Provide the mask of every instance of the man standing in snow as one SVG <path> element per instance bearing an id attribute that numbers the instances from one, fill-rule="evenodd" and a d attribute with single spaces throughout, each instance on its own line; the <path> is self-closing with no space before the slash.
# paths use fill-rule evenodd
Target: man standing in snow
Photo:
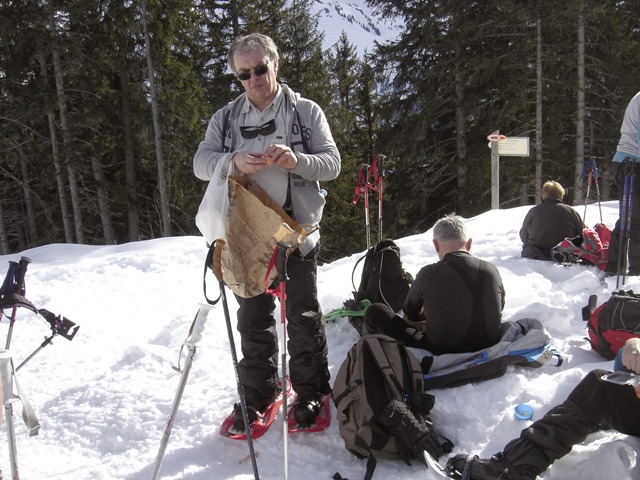
<path id="1" fill-rule="evenodd" d="M 553 408 L 543 417 L 521 432 L 520 437 L 509 442 L 501 452 L 488 459 L 482 459 L 464 454 L 456 455 L 449 460 L 447 467 L 450 477 L 466 480 L 532 480 L 547 469 L 554 461 L 569 453 L 574 445 L 583 441 L 588 434 L 601 429 L 603 425 L 629 435 L 640 436 L 640 386 L 622 385 L 609 382 L 600 378 L 608 372 L 601 370 L 594 370 L 587 374 L 583 380 L 576 386 L 563 403 Z M 640 374 L 640 339 L 634 338 L 628 340 L 620 351 L 614 369 L 621 368 Z"/>
<path id="2" fill-rule="evenodd" d="M 505 292 L 499 272 L 493 264 L 474 257 L 469 253 L 472 241 L 467 232 L 463 219 L 456 215 L 447 215 L 436 222 L 433 229 L 433 243 L 440 261 L 422 268 L 411 285 L 403 306 L 404 318 L 396 314 L 384 304 L 374 304 L 368 307 L 364 316 L 364 328 L 367 333 L 381 333 L 400 340 L 408 346 L 425 349 L 436 355 L 477 351 L 493 345 L 500 340 L 501 314 L 505 301 Z"/>
<path id="3" fill-rule="evenodd" d="M 634 160 L 634 173 L 638 179 L 640 156 L 640 91 L 630 101 L 626 109 L 621 127 L 621 136 L 613 159 L 614 165 L 614 176 L 617 187 L 620 209 L 622 209 L 624 190 L 624 165 L 625 158 L 629 157 Z M 631 196 L 630 238 L 628 251 L 628 275 L 640 275 L 640 186 L 635 184 Z M 608 261 L 606 271 L 611 274 L 623 274 L 627 272 L 617 272 L 620 245 L 621 229 L 621 219 L 619 218 L 616 223 L 611 236 L 608 251 Z M 624 213 L 620 210 L 620 217 Z"/>
<path id="4" fill-rule="evenodd" d="M 569 205 L 563 203 L 565 191 L 560 183 L 553 181 L 546 181 L 542 187 L 541 192 L 542 202 L 530 209 L 525 217 L 519 234 L 523 244 L 521 255 L 522 257 L 540 260 L 552 260 L 551 249 L 565 238 L 572 238 L 582 234 L 584 226 L 581 218 L 577 211 Z"/>
<path id="5" fill-rule="evenodd" d="M 325 201 L 317 182 L 336 179 L 341 167 L 340 156 L 323 112 L 317 104 L 300 96 L 285 85 L 277 82 L 279 55 L 273 40 L 265 35 L 255 33 L 236 39 L 229 49 L 228 62 L 246 92 L 213 115 L 193 161 L 195 175 L 202 180 L 210 180 L 218 161 L 232 161 L 235 171 L 247 175 L 264 189 L 294 220 L 305 225 L 319 225 Z M 286 309 L 291 382 L 298 398 L 293 407 L 293 415 L 301 428 L 312 426 L 320 409 L 321 396 L 330 393 L 327 347 L 323 318 L 317 298 L 317 243 L 320 235 L 316 230 L 288 257 L 287 271 L 290 280 L 286 285 Z M 271 295 L 265 293 L 251 298 L 236 297 L 239 303 L 237 328 L 240 333 L 243 358 L 239 363 L 239 374 L 249 412 L 249 420 L 252 424 L 279 394 L 278 357 L 278 342 L 274 316 L 275 300 Z M 234 428 L 238 431 L 246 430 L 239 403 L 234 406 Z"/>

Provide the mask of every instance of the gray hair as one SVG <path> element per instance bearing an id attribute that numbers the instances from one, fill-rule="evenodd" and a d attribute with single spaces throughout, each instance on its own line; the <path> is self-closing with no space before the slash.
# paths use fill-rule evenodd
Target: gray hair
<path id="1" fill-rule="evenodd" d="M 234 72 L 236 71 L 234 66 L 233 59 L 235 53 L 247 53 L 261 47 L 265 49 L 270 59 L 271 60 L 277 63 L 279 59 L 279 54 L 276 46 L 273 40 L 269 36 L 258 33 L 251 33 L 251 34 L 237 38 L 230 46 L 228 54 L 228 64 Z"/>
<path id="2" fill-rule="evenodd" d="M 436 222 L 433 229 L 433 238 L 439 242 L 456 241 L 463 243 L 467 242 L 469 238 L 463 218 L 452 213 L 445 216 Z"/>

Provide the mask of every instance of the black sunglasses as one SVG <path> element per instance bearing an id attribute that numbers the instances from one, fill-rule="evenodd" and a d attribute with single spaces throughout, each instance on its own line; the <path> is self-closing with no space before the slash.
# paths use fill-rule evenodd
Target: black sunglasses
<path id="1" fill-rule="evenodd" d="M 269 68 L 269 59 L 265 64 L 256 66 L 253 70 L 243 71 L 236 74 L 237 78 L 242 81 L 250 80 L 252 74 L 257 77 L 261 76 L 267 73 Z"/>
<path id="2" fill-rule="evenodd" d="M 272 134 L 276 129 L 276 124 L 275 119 L 273 119 L 259 126 L 241 126 L 240 131 L 243 138 L 247 139 L 251 139 L 256 138 L 259 134 L 264 136 Z"/>

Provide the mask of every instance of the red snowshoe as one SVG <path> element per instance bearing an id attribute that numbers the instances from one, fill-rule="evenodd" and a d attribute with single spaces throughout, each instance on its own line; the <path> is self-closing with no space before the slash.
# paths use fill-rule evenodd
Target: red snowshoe
<path id="1" fill-rule="evenodd" d="M 281 392 L 268 406 L 262 414 L 258 413 L 257 419 L 252 423 L 250 428 L 251 432 L 251 438 L 256 439 L 265 434 L 276 418 L 283 404 L 283 396 Z M 238 431 L 233 428 L 234 412 L 232 412 L 223 422 L 220 429 L 220 434 L 225 437 L 236 440 L 247 440 L 247 435 L 245 431 Z M 287 400 L 293 397 L 290 381 L 287 379 Z"/>
<path id="2" fill-rule="evenodd" d="M 296 421 L 293 414 L 293 410 L 295 403 L 295 399 L 292 405 L 288 410 L 287 418 L 288 426 L 288 430 L 290 433 L 303 432 L 317 432 L 325 430 L 329 427 L 331 420 L 330 405 L 331 399 L 330 395 L 321 396 L 320 403 L 320 408 L 314 424 L 308 427 L 301 427 Z"/>

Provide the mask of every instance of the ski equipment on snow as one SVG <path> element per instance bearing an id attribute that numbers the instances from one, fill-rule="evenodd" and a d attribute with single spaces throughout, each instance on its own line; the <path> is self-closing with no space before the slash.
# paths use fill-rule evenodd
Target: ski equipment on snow
<path id="1" fill-rule="evenodd" d="M 586 217 L 587 205 L 592 183 L 595 183 L 598 204 L 600 216 L 600 223 L 604 222 L 602 216 L 601 200 L 599 186 L 599 178 L 600 174 L 598 170 L 595 157 L 591 157 L 585 164 L 580 177 L 581 182 L 585 175 L 587 175 L 587 191 L 585 197 L 585 206 L 583 216 L 583 222 L 585 222 Z"/>
<path id="2" fill-rule="evenodd" d="M 602 271 L 606 270 L 608 259 L 608 249 L 611 232 L 609 228 L 603 223 L 599 223 L 595 225 L 594 229 L 584 228 L 582 234 L 572 238 L 567 237 L 552 248 L 551 255 L 554 260 L 564 265 L 578 264 L 595 266 Z"/>
<path id="3" fill-rule="evenodd" d="M 243 387 L 240 380 L 238 362 L 235 344 L 226 294 L 221 262 L 222 250 L 225 241 L 222 239 L 218 239 L 211 245 L 206 261 L 206 265 L 209 265 L 218 281 L 220 290 L 220 299 L 222 303 L 232 358 L 238 394 L 239 395 L 242 414 L 247 433 L 246 437 L 250 454 L 255 479 L 259 480 L 259 474 L 257 464 L 256 456 L 254 451 L 246 402 Z M 208 303 L 212 303 L 207 299 Z"/>
<path id="4" fill-rule="evenodd" d="M 201 339 L 208 313 L 213 306 L 201 304 L 191 325 L 187 337 L 181 347 L 178 362 L 178 367 L 173 367 L 176 371 L 181 372 L 181 377 L 174 399 L 171 410 L 157 455 L 152 476 L 152 480 L 158 480 L 166 449 L 181 400 L 196 351 L 197 344 Z M 180 361 L 182 357 L 182 351 L 185 346 L 188 352 L 186 356 L 185 364 L 183 368 L 180 367 Z"/>
<path id="5" fill-rule="evenodd" d="M 293 415 L 293 407 L 289 408 L 287 416 L 288 429 L 289 433 L 305 432 L 307 433 L 325 431 L 329 426 L 331 421 L 330 406 L 331 398 L 329 395 L 321 396 L 320 403 L 320 410 L 314 424 L 309 427 L 303 428 L 298 425 Z M 294 405 L 297 399 L 297 397 L 293 402 Z"/>
<path id="6" fill-rule="evenodd" d="M 383 172 L 382 163 L 386 156 L 378 154 L 373 160 L 372 165 L 362 164 L 358 167 L 358 181 L 352 202 L 355 206 L 360 197 L 364 195 L 365 221 L 367 249 L 371 248 L 371 233 L 369 209 L 369 190 L 377 191 L 378 195 L 378 241 L 382 241 L 382 212 L 383 190 Z"/>
<path id="7" fill-rule="evenodd" d="M 282 328 L 280 352 L 281 352 L 281 366 L 282 372 L 281 377 L 283 384 L 283 391 L 287 391 L 288 387 L 287 376 L 287 370 L 286 307 L 286 282 L 288 279 L 286 268 L 288 253 L 292 246 L 288 243 L 284 242 L 278 242 L 273 252 L 265 275 L 264 282 L 266 293 L 270 294 L 279 299 L 280 303 L 281 320 Z M 284 465 L 284 479 L 288 480 L 288 432 L 289 430 L 287 418 L 288 408 L 287 399 L 287 395 L 284 395 L 282 404 L 283 420 L 283 443 Z M 269 281 L 271 272 L 275 267 L 277 274 L 276 278 L 270 286 Z"/>
<path id="8" fill-rule="evenodd" d="M 2 399 L 5 411 L 11 468 L 13 480 L 19 480 L 19 472 L 17 458 L 17 449 L 13 419 L 13 403 L 17 400 L 21 400 L 23 407 L 22 416 L 31 437 L 39 433 L 40 425 L 35 413 L 17 379 L 16 372 L 35 356 L 42 349 L 49 344 L 56 335 L 61 335 L 71 341 L 75 335 L 79 327 L 68 319 L 62 316 L 57 316 L 45 309 L 37 309 L 26 297 L 25 279 L 27 268 L 31 261 L 28 257 L 23 257 L 17 262 L 9 260 L 9 268 L 0 289 L 0 321 L 5 315 L 5 309 L 11 309 L 11 315 L 7 316 L 9 320 L 9 327 L 4 352 L 0 352 L 0 372 L 3 388 Z M 25 308 L 36 314 L 40 315 L 49 323 L 53 334 L 48 338 L 16 368 L 9 350 L 17 313 L 19 307 Z M 17 397 L 13 392 L 14 383 L 17 391 Z"/>
<path id="9" fill-rule="evenodd" d="M 628 253 L 630 241 L 631 227 L 632 197 L 634 178 L 634 173 L 635 163 L 634 159 L 626 156 L 624 166 L 624 176 L 623 199 L 621 207 L 620 223 L 620 240 L 617 268 L 616 289 L 625 283 L 627 267 L 628 267 Z M 622 282 L 619 281 L 622 276 Z"/>
<path id="10" fill-rule="evenodd" d="M 260 413 L 255 421 L 250 425 L 250 435 L 253 440 L 259 438 L 265 434 L 274 422 L 283 404 L 283 391 L 281 390 L 277 397 L 270 403 L 264 411 Z M 224 421 L 220 429 L 220 434 L 227 438 L 235 440 L 248 440 L 246 430 L 241 432 L 233 430 L 234 413 L 232 412 Z M 294 395 L 288 380 L 286 396 L 289 399 Z M 280 389 L 284 386 L 281 380 Z"/>

